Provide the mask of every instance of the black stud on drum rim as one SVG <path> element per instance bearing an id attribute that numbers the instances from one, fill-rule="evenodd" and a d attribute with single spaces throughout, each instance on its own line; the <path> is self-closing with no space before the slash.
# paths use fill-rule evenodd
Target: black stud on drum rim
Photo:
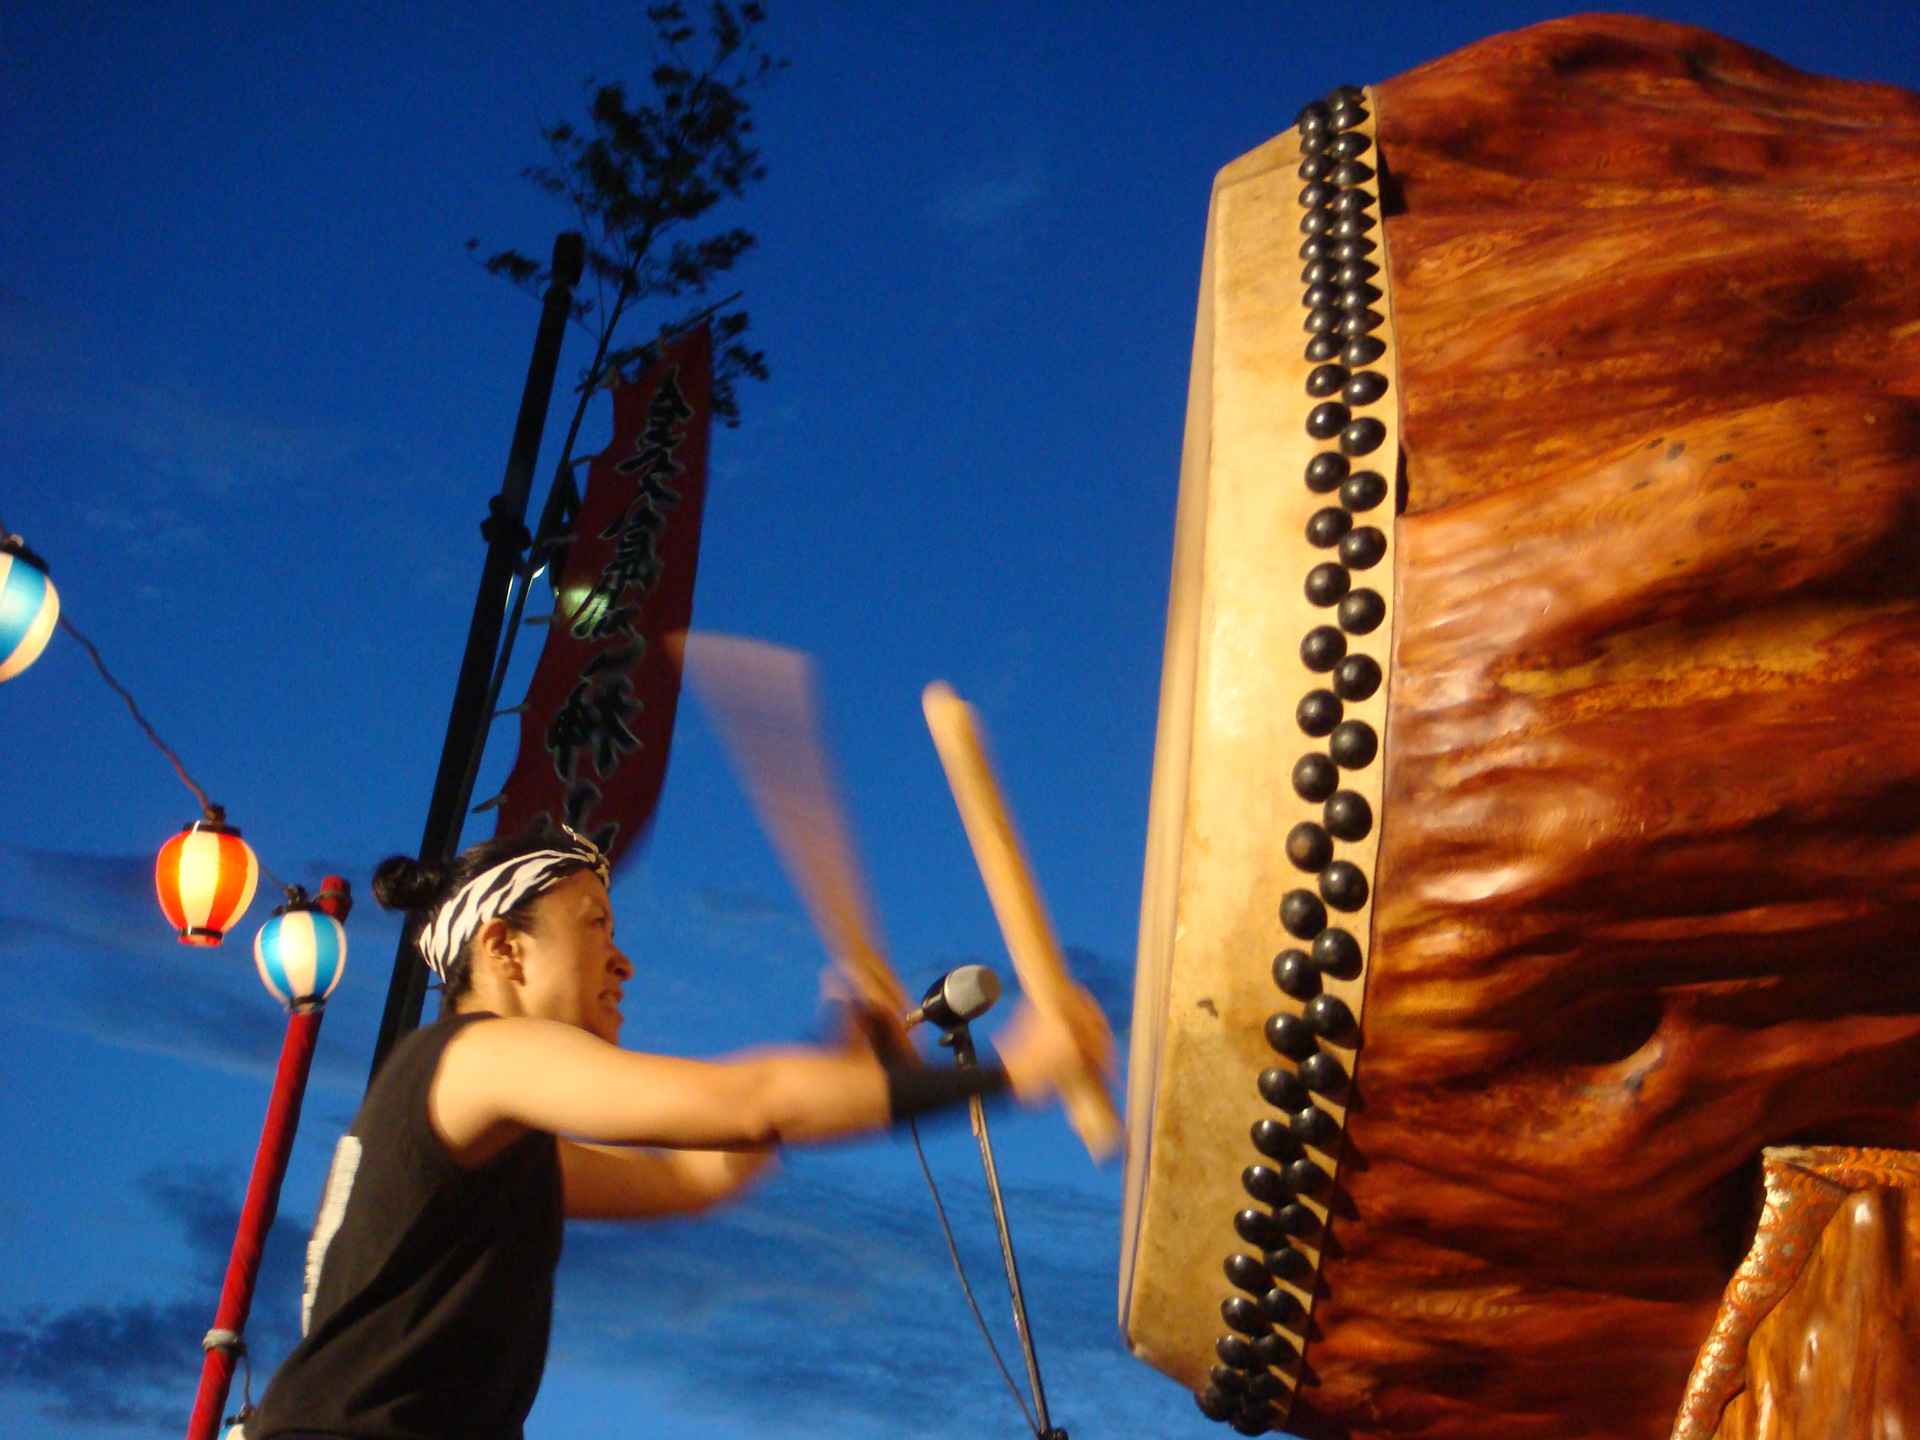
<path id="1" fill-rule="evenodd" d="M 1202 1412 L 1249 1435 L 1284 1426 L 1292 1401 L 1291 1385 L 1309 1324 L 1326 1208 L 1336 1183 L 1352 1055 L 1359 1045 L 1359 988 L 1364 977 L 1380 794 L 1380 733 L 1387 650 L 1382 636 L 1393 591 L 1393 526 L 1379 517 L 1394 491 L 1390 425 L 1397 402 L 1378 175 L 1385 163 L 1372 133 L 1372 105 L 1360 86 L 1341 86 L 1299 112 L 1299 302 L 1306 364 L 1299 435 L 1316 444 L 1302 476 L 1308 494 L 1328 497 L 1305 521 L 1308 561 L 1295 583 L 1315 619 L 1299 638 L 1298 659 L 1311 679 L 1292 693 L 1294 728 L 1309 744 L 1293 757 L 1287 806 L 1282 822 L 1285 886 L 1276 910 L 1282 939 L 1268 961 L 1279 1007 L 1263 1019 L 1263 1032 L 1275 1063 L 1260 1069 L 1255 1087 L 1268 1112 L 1251 1120 L 1246 1142 L 1258 1159 L 1241 1171 L 1241 1188 L 1261 1205 L 1235 1213 L 1234 1231 L 1249 1248 L 1224 1256 L 1222 1274 L 1232 1288 L 1220 1307 L 1231 1333 L 1216 1341 L 1220 1360 L 1198 1398 Z"/>

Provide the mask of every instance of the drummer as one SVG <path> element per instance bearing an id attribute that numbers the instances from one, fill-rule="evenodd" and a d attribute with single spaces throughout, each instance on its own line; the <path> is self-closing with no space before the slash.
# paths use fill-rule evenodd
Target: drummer
<path id="1" fill-rule="evenodd" d="M 1038 1104 L 1083 1065 L 1081 1042 L 1060 1020 L 1024 1002 L 996 1042 L 1000 1062 L 967 1069 L 922 1067 L 907 1057 L 880 1057 L 853 1024 L 842 1046 L 765 1049 L 708 1062 L 620 1050 L 624 987 L 635 971 L 615 943 L 606 857 L 580 835 L 537 830 L 476 844 L 444 868 L 393 856 L 375 871 L 374 892 L 381 905 L 420 917 L 422 955 L 445 989 L 442 1018 L 404 1038 L 383 1065 L 335 1154 L 307 1256 L 302 1340 L 282 1365 L 246 1429 L 251 1440 L 314 1436 L 466 1440 L 518 1437 L 537 1393 L 546 1355 L 563 1218 L 642 1218 L 695 1213 L 736 1194 L 771 1166 L 776 1148 L 876 1131 L 923 1112 L 1004 1090 Z"/>

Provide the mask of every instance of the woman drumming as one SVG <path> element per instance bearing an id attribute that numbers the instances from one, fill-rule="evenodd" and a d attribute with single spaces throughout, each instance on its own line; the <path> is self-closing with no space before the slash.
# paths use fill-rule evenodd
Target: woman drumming
<path id="1" fill-rule="evenodd" d="M 421 917 L 420 951 L 445 988 L 443 1018 L 403 1039 L 383 1065 L 334 1157 L 308 1253 L 302 1340 L 281 1367 L 246 1429 L 251 1440 L 307 1436 L 386 1440 L 517 1440 L 536 1396 L 546 1353 L 563 1218 L 629 1218 L 695 1213 L 737 1192 L 770 1164 L 773 1147 L 873 1132 L 922 1111 L 1009 1087 L 1022 1101 L 1040 1101 L 1082 1062 L 1069 1026 L 1023 1004 L 997 1044 L 1001 1064 L 963 1071 L 881 1059 L 866 1043 L 756 1051 L 709 1063 L 618 1049 L 623 988 L 634 968 L 614 943 L 606 860 L 592 844 L 569 831 L 497 838 L 465 850 L 444 873 L 400 856 L 383 862 L 372 881 L 380 904 Z"/>

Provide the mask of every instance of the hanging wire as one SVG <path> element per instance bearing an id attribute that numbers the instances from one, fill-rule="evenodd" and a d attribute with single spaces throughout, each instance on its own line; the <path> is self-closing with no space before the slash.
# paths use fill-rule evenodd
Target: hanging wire
<path id="1" fill-rule="evenodd" d="M 224 820 L 224 809 L 208 799 L 205 791 L 188 773 L 179 757 L 162 739 L 140 710 L 134 697 L 109 670 L 93 642 L 75 626 L 63 608 L 57 623 L 85 649 L 102 678 L 124 702 L 132 717 L 153 744 L 172 764 L 180 780 L 197 798 L 207 819 L 216 823 Z M 0 517 L 0 536 L 10 537 L 13 533 Z"/>
<path id="2" fill-rule="evenodd" d="M 251 1383 L 250 1358 L 248 1350 L 243 1343 L 239 1353 L 243 1369 L 243 1391 L 242 1404 L 237 1412 L 224 1418 L 220 1424 L 229 1427 L 236 1425 L 241 1426 L 243 1435 L 245 1426 L 255 1413 L 251 1397 Z"/>
<path id="3" fill-rule="evenodd" d="M 908 1126 L 919 1162 L 932 1196 L 943 1235 L 966 1299 L 995 1363 L 1029 1428 L 1038 1440 L 1045 1440 L 1025 1398 L 1020 1392 L 1003 1360 L 983 1317 L 965 1272 L 946 1213 L 922 1147 L 915 1120 L 909 1116 Z"/>
<path id="4" fill-rule="evenodd" d="M 225 823 L 225 809 L 209 799 L 203 787 L 191 777 L 178 755 L 160 736 L 141 711 L 133 695 L 109 670 L 94 643 L 73 624 L 63 607 L 57 623 L 84 648 L 101 677 L 124 702 L 133 719 L 151 742 L 171 763 L 181 781 L 194 795 L 201 805 L 204 818 L 215 824 Z M 283 890 L 291 890 L 260 858 L 256 849 L 255 859 L 260 872 L 270 883 Z M 0 516 L 0 538 L 17 538 L 6 524 Z"/>
<path id="5" fill-rule="evenodd" d="M 124 701 L 132 717 L 151 741 L 172 764 L 181 780 L 200 802 L 206 819 L 216 824 L 225 823 L 225 809 L 209 800 L 204 789 L 189 774 L 177 754 L 165 743 L 139 709 L 134 697 L 109 671 L 94 644 L 74 625 L 63 611 L 58 622 L 88 653 L 102 678 Z M 273 873 L 255 849 L 255 859 L 260 872 L 270 883 L 284 891 L 292 888 Z"/>
<path id="6" fill-rule="evenodd" d="M 208 799 L 206 792 L 188 773 L 178 755 L 165 743 L 139 709 L 134 697 L 109 671 L 95 646 L 71 621 L 63 611 L 58 623 L 86 650 L 103 679 L 124 701 L 132 717 L 153 744 L 172 764 L 181 781 L 198 799 L 208 820 L 218 823 L 224 821 L 224 809 Z"/>

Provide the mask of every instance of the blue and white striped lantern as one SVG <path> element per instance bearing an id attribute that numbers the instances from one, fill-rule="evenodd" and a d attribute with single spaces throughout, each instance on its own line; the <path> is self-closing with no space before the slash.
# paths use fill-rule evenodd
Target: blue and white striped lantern
<path id="1" fill-rule="evenodd" d="M 274 915 L 257 934 L 253 952 L 262 983 L 289 1009 L 325 1001 L 337 985 L 345 969 L 347 942 L 344 925 L 330 916 L 310 908 L 288 908 Z"/>
<path id="2" fill-rule="evenodd" d="M 57 622 L 59 613 L 58 595 L 45 570 L 25 547 L 10 537 L 0 536 L 0 682 L 6 681 L 30 666 L 40 656 Z"/>

